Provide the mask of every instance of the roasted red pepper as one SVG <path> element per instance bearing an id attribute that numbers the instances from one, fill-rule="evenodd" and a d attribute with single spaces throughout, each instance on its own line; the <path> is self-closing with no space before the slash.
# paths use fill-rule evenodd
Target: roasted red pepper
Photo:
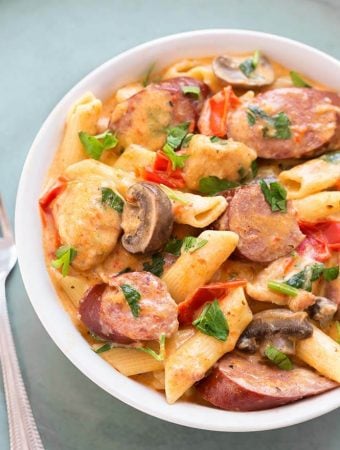
<path id="1" fill-rule="evenodd" d="M 165 185 L 171 188 L 175 188 L 176 189 L 185 187 L 185 184 L 182 170 L 180 169 L 173 170 L 171 160 L 162 152 L 158 150 L 154 164 L 152 168 L 148 167 L 145 167 L 143 176 L 145 180 Z"/>
<path id="2" fill-rule="evenodd" d="M 316 260 L 322 262 L 328 260 L 331 255 L 330 251 L 340 251 L 340 222 L 335 222 L 329 221 L 327 222 L 315 223 L 300 222 L 299 224 L 301 231 L 307 236 L 297 249 L 297 253 L 307 255 Z"/>

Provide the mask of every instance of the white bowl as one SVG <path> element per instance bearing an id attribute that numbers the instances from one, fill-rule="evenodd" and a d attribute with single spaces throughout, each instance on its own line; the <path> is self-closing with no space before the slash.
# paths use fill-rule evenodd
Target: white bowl
<path id="1" fill-rule="evenodd" d="M 100 98 L 104 98 L 111 92 L 122 85 L 139 78 L 150 64 L 157 60 L 157 68 L 163 67 L 181 58 L 213 55 L 227 51 L 240 52 L 260 49 L 268 56 L 293 69 L 306 74 L 340 92 L 340 63 L 324 53 L 300 43 L 274 35 L 242 30 L 199 30 L 170 36 L 152 41 L 134 48 L 115 57 L 92 72 L 77 84 L 59 103 L 45 121 L 33 143 L 26 160 L 18 189 L 16 209 L 16 238 L 20 267 L 24 283 L 34 309 L 48 333 L 62 351 L 86 376 L 113 396 L 134 407 L 149 414 L 174 423 L 201 429 L 240 432 L 273 429 L 299 423 L 324 414 L 340 406 L 340 388 L 324 394 L 289 405 L 259 412 L 230 412 L 180 401 L 173 405 L 168 405 L 163 395 L 120 374 L 93 352 L 74 326 L 59 301 L 45 267 L 42 245 L 42 234 L 38 206 L 38 200 L 44 177 L 59 143 L 68 109 L 84 92 L 90 90 Z"/>

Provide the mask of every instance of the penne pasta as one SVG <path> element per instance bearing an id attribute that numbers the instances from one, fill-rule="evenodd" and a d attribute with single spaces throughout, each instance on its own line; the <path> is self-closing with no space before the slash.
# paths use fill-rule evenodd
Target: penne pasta
<path id="1" fill-rule="evenodd" d="M 77 276 L 78 277 L 70 276 L 60 277 L 59 281 L 60 285 L 75 307 L 78 308 L 80 301 L 86 292 L 93 284 L 88 281 L 85 277 Z"/>
<path id="2" fill-rule="evenodd" d="M 307 196 L 303 199 L 299 199 L 292 201 L 297 212 L 298 221 L 317 222 L 333 220 L 340 220 L 340 191 L 326 191 Z"/>
<path id="3" fill-rule="evenodd" d="M 114 165 L 115 168 L 123 170 L 127 172 L 134 172 L 137 176 L 141 174 L 143 170 L 146 166 L 152 166 L 154 163 L 156 157 L 156 153 L 145 148 L 139 145 L 131 144 L 125 150 L 122 154 L 117 160 Z"/>
<path id="4" fill-rule="evenodd" d="M 298 199 L 327 189 L 335 185 L 340 179 L 340 164 L 332 163 L 322 159 L 314 159 L 312 160 L 298 165 L 289 170 L 281 172 L 279 176 L 279 180 L 284 186 L 287 191 L 287 199 Z"/>
<path id="5" fill-rule="evenodd" d="M 199 239 L 207 240 L 206 244 L 192 253 L 187 252 L 183 252 L 178 259 L 162 278 L 166 284 L 170 293 L 177 303 L 182 301 L 192 292 L 200 286 L 208 282 L 216 271 L 235 249 L 238 242 L 238 237 L 235 233 L 227 231 L 218 231 L 208 230 L 203 232 L 199 235 Z"/>
<path id="6" fill-rule="evenodd" d="M 131 348 L 113 348 L 109 350 L 100 354 L 107 362 L 124 375 L 129 376 L 140 374 L 148 372 L 162 370 L 164 366 L 163 362 L 157 360 L 148 354 L 144 352 Z"/>
<path id="7" fill-rule="evenodd" d="M 252 161 L 256 159 L 257 156 L 255 151 L 244 144 L 232 140 L 228 140 L 217 142 L 212 142 L 209 136 L 199 135 L 194 135 L 190 141 L 188 149 L 186 153 L 189 157 L 186 161 L 183 171 L 186 184 L 189 189 L 194 190 L 199 190 L 199 181 L 203 178 L 210 176 L 215 176 L 221 179 L 225 179 L 229 181 L 238 181 L 249 173 Z"/>
<path id="8" fill-rule="evenodd" d="M 224 342 L 200 332 L 196 331 L 194 336 L 189 339 L 167 358 L 165 364 L 165 382 L 166 398 L 169 403 L 173 403 L 178 399 L 196 382 L 203 378 L 206 372 L 212 367 L 214 363 L 226 353 L 233 350 L 240 335 L 252 319 L 252 314 L 245 298 L 243 288 L 236 288 L 225 297 L 219 301 L 220 308 L 227 320 L 229 328 L 229 334 L 227 340 Z"/>
<path id="9" fill-rule="evenodd" d="M 328 378 L 340 383 L 340 345 L 315 326 L 313 326 L 313 335 L 309 338 L 296 341 L 296 355 L 303 361 L 315 369 L 320 373 Z"/>

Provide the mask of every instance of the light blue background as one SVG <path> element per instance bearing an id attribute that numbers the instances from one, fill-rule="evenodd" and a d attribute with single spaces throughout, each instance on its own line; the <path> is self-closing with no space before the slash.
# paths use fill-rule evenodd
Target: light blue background
<path id="1" fill-rule="evenodd" d="M 207 28 L 244 28 L 276 33 L 305 42 L 340 58 L 340 0 L 181 0 L 68 1 L 64 0 L 0 0 L 0 188 L 12 219 L 19 176 L 30 145 L 43 121 L 59 99 L 79 80 L 93 68 L 124 50 L 151 39 L 180 31 Z M 335 450 L 340 448 L 339 410 L 307 423 L 276 431 L 242 434 L 227 434 L 193 430 L 166 423 L 138 412 L 111 397 L 83 376 L 61 353 L 45 332 L 32 309 L 24 289 L 17 266 L 8 283 L 9 308 L 20 361 L 35 416 L 46 448 L 68 450 L 74 449 L 91 450 L 177 449 L 288 450 Z M 7 426 L 3 390 L 0 381 L 0 450 L 8 449 Z"/>

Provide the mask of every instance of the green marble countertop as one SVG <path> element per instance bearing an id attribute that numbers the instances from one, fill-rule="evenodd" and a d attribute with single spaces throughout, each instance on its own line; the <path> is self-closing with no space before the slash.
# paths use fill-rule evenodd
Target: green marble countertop
<path id="1" fill-rule="evenodd" d="M 102 0 L 96 2 L 92 0 L 0 0 L 0 189 L 12 218 L 18 181 L 29 147 L 46 116 L 63 95 L 79 80 L 92 69 L 120 52 L 145 41 L 176 32 L 207 28 L 245 28 L 275 33 L 305 42 L 340 58 L 340 0 L 184 0 L 177 2 L 173 0 Z M 79 372 L 63 355 L 49 337 L 38 320 L 30 304 L 17 266 L 8 281 L 7 289 L 10 315 L 21 366 L 33 409 L 46 449 L 56 450 L 157 449 L 194 449 L 271 450 L 335 450 L 340 448 L 339 410 L 307 423 L 275 431 L 252 433 L 218 433 L 189 429 L 155 419 L 133 409 L 108 395 Z M 0 379 L 0 450 L 6 450 L 9 446 L 3 387 Z"/>

